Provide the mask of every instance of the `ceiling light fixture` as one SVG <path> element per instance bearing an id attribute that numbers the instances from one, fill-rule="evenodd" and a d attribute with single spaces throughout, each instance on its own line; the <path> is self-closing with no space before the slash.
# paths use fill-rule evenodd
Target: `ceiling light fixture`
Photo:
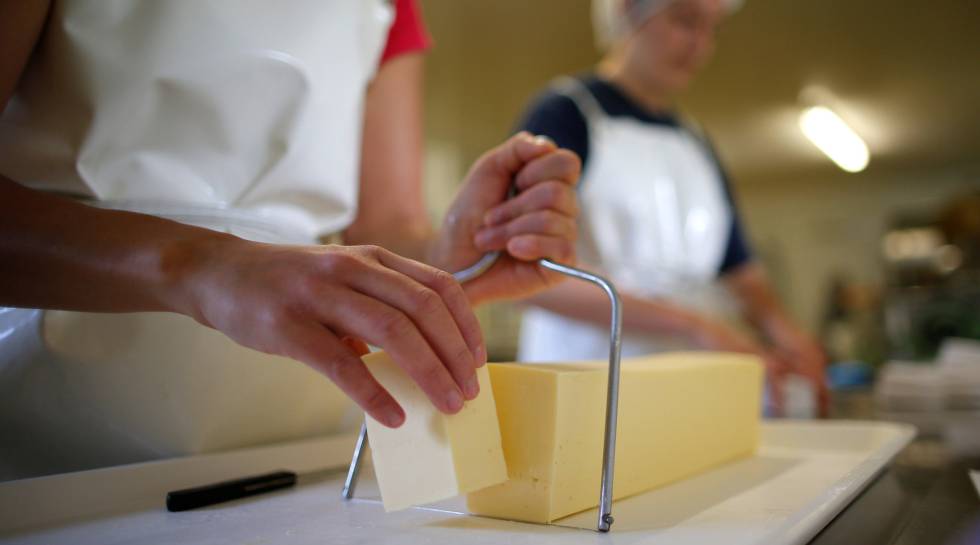
<path id="1" fill-rule="evenodd" d="M 799 124 L 802 131 L 809 140 L 843 170 L 854 173 L 864 170 L 868 164 L 870 157 L 867 145 L 838 115 L 828 108 L 821 106 L 814 106 L 804 110 L 799 119 Z"/>

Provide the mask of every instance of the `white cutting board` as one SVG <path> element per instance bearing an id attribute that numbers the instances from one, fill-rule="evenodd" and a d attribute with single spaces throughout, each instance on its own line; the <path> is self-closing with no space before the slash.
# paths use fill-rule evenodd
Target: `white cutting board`
<path id="1" fill-rule="evenodd" d="M 348 440 L 283 446 L 279 448 L 190 458 L 0 484 L 0 543 L 97 545 L 181 543 L 196 544 L 259 544 L 388 543 L 423 544 L 437 543 L 533 545 L 589 543 L 699 545 L 707 543 L 792 545 L 806 543 L 843 509 L 914 435 L 912 427 L 887 423 L 778 421 L 764 423 L 761 447 L 756 456 L 615 504 L 613 532 L 603 535 L 579 528 L 594 527 L 595 511 L 571 516 L 551 526 L 512 522 L 460 514 L 462 503 L 456 500 L 433 506 L 384 514 L 369 472 L 365 473 L 355 501 L 345 502 L 339 498 L 343 472 L 298 488 L 183 513 L 167 513 L 163 507 L 164 492 L 184 486 L 183 467 L 196 474 L 194 485 L 223 478 L 200 480 L 200 474 L 226 466 L 221 458 L 235 460 L 237 475 L 249 468 L 311 468 L 316 461 L 334 460 L 339 467 L 346 463 Z M 305 452 L 316 453 L 314 459 L 296 461 Z M 100 502 L 97 515 L 90 506 L 97 496 Z M 66 491 L 73 500 L 64 501 Z"/>

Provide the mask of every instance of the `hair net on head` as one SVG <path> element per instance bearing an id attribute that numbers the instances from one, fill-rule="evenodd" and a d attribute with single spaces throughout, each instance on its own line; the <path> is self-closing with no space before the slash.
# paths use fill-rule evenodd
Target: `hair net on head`
<path id="1" fill-rule="evenodd" d="M 606 49 L 612 45 L 631 28 L 639 25 L 668 5 L 677 0 L 592 0 L 592 10 L 593 28 L 597 46 L 601 49 Z M 729 13 L 736 11 L 742 4 L 744 0 L 721 0 Z"/>

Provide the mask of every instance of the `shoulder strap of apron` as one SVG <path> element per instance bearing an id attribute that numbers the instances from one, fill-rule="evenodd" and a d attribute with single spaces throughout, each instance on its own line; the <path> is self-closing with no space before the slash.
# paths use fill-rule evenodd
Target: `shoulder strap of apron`
<path id="1" fill-rule="evenodd" d="M 606 117 L 605 112 L 591 91 L 578 79 L 566 76 L 554 80 L 551 86 L 554 92 L 558 93 L 571 99 L 585 119 L 588 129 L 591 131 L 598 126 L 600 120 Z"/>
<path id="2" fill-rule="evenodd" d="M 554 80 L 549 87 L 556 93 L 566 97 L 573 102 L 585 121 L 589 147 L 594 149 L 602 129 L 603 122 L 607 117 L 604 110 L 590 90 L 584 84 L 581 80 L 568 76 L 564 76 Z M 585 171 L 576 189 L 580 194 L 584 185 L 585 179 Z M 590 155 L 594 154 L 590 150 Z"/>

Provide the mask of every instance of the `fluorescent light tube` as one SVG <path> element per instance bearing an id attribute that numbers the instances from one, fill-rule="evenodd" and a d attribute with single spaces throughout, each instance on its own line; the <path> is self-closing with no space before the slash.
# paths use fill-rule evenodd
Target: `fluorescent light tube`
<path id="1" fill-rule="evenodd" d="M 823 106 L 816 106 L 805 109 L 799 118 L 799 124 L 802 131 L 808 139 L 842 169 L 848 172 L 859 172 L 865 169 L 870 159 L 868 147 L 860 137 L 833 111 Z"/>

